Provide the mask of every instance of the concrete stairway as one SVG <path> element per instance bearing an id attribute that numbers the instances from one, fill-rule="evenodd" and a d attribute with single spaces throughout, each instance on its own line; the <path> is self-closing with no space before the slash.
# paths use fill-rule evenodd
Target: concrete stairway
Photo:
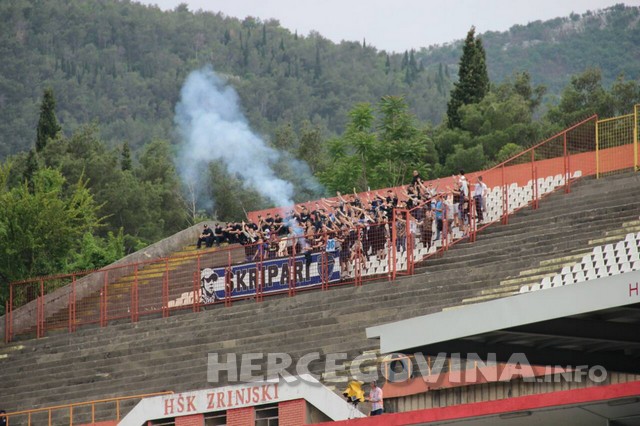
<path id="1" fill-rule="evenodd" d="M 369 326 L 435 312 L 458 305 L 489 290 L 507 288 L 500 283 L 518 276 L 521 271 L 538 267 L 543 262 L 572 255 L 575 250 L 585 250 L 590 241 L 608 237 L 606 232 L 621 228 L 624 223 L 637 219 L 640 211 L 640 178 L 626 173 L 598 181 L 586 180 L 575 185 L 569 195 L 558 193 L 545 198 L 538 210 L 525 209 L 510 220 L 509 226 L 495 225 L 480 233 L 475 244 L 460 244 L 453 247 L 442 258 L 430 259 L 416 269 L 416 275 L 400 279 L 395 282 L 381 281 L 366 283 L 361 287 L 343 286 L 324 291 L 301 292 L 293 299 L 285 296 L 267 297 L 260 304 L 253 301 L 235 302 L 231 309 L 218 305 L 202 312 L 178 311 L 168 318 L 151 318 L 135 323 L 115 324 L 105 328 L 80 329 L 75 333 L 51 334 L 42 339 L 16 342 L 0 347 L 0 362 L 3 384 L 0 390 L 0 400 L 7 411 L 113 396 L 164 390 L 182 391 L 223 385 L 227 382 L 207 383 L 207 353 L 214 353 L 266 353 L 287 352 L 295 360 L 307 353 L 347 353 L 350 359 L 363 352 L 377 349 L 379 342 L 366 340 L 364 329 Z M 318 374 L 325 370 L 322 362 L 311 363 L 311 371 Z"/>

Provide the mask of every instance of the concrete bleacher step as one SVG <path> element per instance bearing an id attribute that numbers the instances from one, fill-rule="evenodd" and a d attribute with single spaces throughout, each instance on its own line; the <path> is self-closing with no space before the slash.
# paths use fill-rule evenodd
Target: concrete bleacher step
<path id="1" fill-rule="evenodd" d="M 234 302 L 230 309 L 218 304 L 194 313 L 187 310 L 172 312 L 169 318 L 142 317 L 139 323 L 114 323 L 105 328 L 81 328 L 77 332 L 48 334 L 44 339 L 22 341 L 0 346 L 0 366 L 3 372 L 3 386 L 0 390 L 0 399 L 9 411 L 38 406 L 167 389 L 179 391 L 223 385 L 206 382 L 207 353 L 288 352 L 295 358 L 309 352 L 344 352 L 356 356 L 364 351 L 377 349 L 378 341 L 366 339 L 364 329 L 369 326 L 453 308 L 474 297 L 492 297 L 516 289 L 518 283 L 505 281 L 536 274 L 536 268 L 557 265 L 584 251 L 588 242 L 607 237 L 607 233 L 637 219 L 640 193 L 634 176 L 618 177 L 604 182 L 586 181 L 574 186 L 570 195 L 554 194 L 544 199 L 539 210 L 522 209 L 506 226 L 493 225 L 480 235 L 476 243 L 455 245 L 440 258 L 428 260 L 416 269 L 417 274 L 390 282 L 386 279 L 364 283 L 360 288 L 352 285 L 336 286 L 327 291 L 301 292 L 292 298 L 286 296 L 268 297 L 261 303 L 250 301 Z M 558 238 L 536 238 L 535 234 L 549 227 L 575 227 L 575 237 L 567 238 L 568 232 L 556 232 Z M 581 209 L 589 208 L 588 213 L 570 213 L 572 204 Z M 25 379 L 25 372 L 38 379 L 38 387 Z"/>
<path id="2" fill-rule="evenodd" d="M 492 242 L 486 247 L 483 239 L 480 235 L 476 244 L 461 243 L 453 247 L 459 254 L 453 261 L 447 263 L 448 257 L 427 259 L 427 263 L 433 268 L 439 265 L 441 270 L 455 268 L 457 263 L 481 263 L 495 254 L 506 254 L 525 251 L 543 247 L 546 242 L 550 248 L 554 249 L 567 243 L 567 237 L 579 238 L 586 244 L 602 235 L 603 231 L 613 225 L 617 226 L 615 220 L 626 219 L 631 215 L 637 216 L 637 210 L 621 216 L 603 218 L 593 222 L 587 230 L 581 231 L 581 235 L 574 236 L 572 228 L 567 228 L 563 231 L 552 231 L 542 234 L 538 231 L 533 235 L 524 233 L 501 244 Z M 640 202 L 636 208 L 640 208 Z M 483 245 L 477 245 L 480 241 Z"/>
<path id="3" fill-rule="evenodd" d="M 542 278 L 552 272 L 556 272 L 567 266 L 572 266 L 581 260 L 583 256 L 589 254 L 594 246 L 606 244 L 612 242 L 617 242 L 624 239 L 627 234 L 632 233 L 640 232 L 640 220 L 633 220 L 635 221 L 624 222 L 620 228 L 603 232 L 606 237 L 589 240 L 586 246 L 572 251 L 570 255 L 541 261 L 539 267 L 521 271 L 520 276 L 515 279 L 504 280 L 501 284 L 509 284 L 527 281 L 520 278 L 524 275 L 527 278 Z"/>

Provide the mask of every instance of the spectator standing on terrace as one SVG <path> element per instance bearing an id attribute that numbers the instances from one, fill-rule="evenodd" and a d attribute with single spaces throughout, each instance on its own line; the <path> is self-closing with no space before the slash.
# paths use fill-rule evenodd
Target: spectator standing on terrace
<path id="1" fill-rule="evenodd" d="M 385 199 L 387 204 L 391 207 L 396 207 L 398 204 L 398 198 L 396 194 L 390 189 L 387 191 L 387 195 Z"/>
<path id="2" fill-rule="evenodd" d="M 286 235 L 288 231 L 286 226 L 284 226 L 283 218 L 281 217 L 279 213 L 276 213 L 275 216 L 274 220 L 275 232 L 281 237 Z"/>
<path id="3" fill-rule="evenodd" d="M 377 386 L 377 382 L 375 380 L 371 382 L 371 389 L 367 401 L 372 402 L 372 408 L 370 416 L 374 416 L 383 414 L 384 410 L 383 409 L 383 394 L 382 389 Z"/>
<path id="4" fill-rule="evenodd" d="M 445 239 L 452 235 L 452 231 L 454 219 L 454 212 L 453 195 L 445 196 L 443 203 L 444 209 L 444 218 L 446 221 L 446 226 Z"/>
<path id="5" fill-rule="evenodd" d="M 6 426 L 7 424 L 6 411 L 4 410 L 0 410 L 0 426 Z"/>
<path id="6" fill-rule="evenodd" d="M 411 184 L 411 186 L 417 189 L 419 185 L 423 184 L 422 183 L 422 179 L 418 171 L 419 170 L 414 170 L 413 173 Z"/>
<path id="7" fill-rule="evenodd" d="M 197 242 L 197 249 L 200 249 L 203 242 L 204 242 L 207 248 L 212 247 L 214 239 L 214 236 L 212 231 L 208 226 L 207 224 L 204 224 L 204 227 L 202 233 L 201 233 Z"/>
<path id="8" fill-rule="evenodd" d="M 269 248 L 269 244 L 264 242 L 263 238 L 262 237 L 258 237 L 257 243 L 256 245 L 255 252 L 253 255 L 252 260 L 255 261 L 261 261 L 267 258 L 266 254 Z"/>
<path id="9" fill-rule="evenodd" d="M 420 227 L 420 238 L 423 244 L 427 248 L 427 252 L 431 247 L 433 235 L 433 225 L 434 217 L 432 209 L 427 210 L 426 209 L 423 220 L 418 223 Z"/>
<path id="10" fill-rule="evenodd" d="M 451 190 L 452 195 L 453 211 L 454 224 L 457 228 L 461 226 L 461 214 L 460 216 L 461 194 L 460 183 L 456 176 L 454 176 L 454 185 L 453 190 Z"/>
<path id="11" fill-rule="evenodd" d="M 484 220 L 483 213 L 484 199 L 486 196 L 487 188 L 486 183 L 485 185 L 481 176 L 477 177 L 477 182 L 474 189 L 474 199 L 477 217 L 480 224 Z"/>
<path id="12" fill-rule="evenodd" d="M 459 207 L 460 227 L 464 229 L 468 223 L 469 203 L 469 185 L 464 173 L 464 170 L 460 170 L 458 177 L 459 186 L 460 194 Z"/>
<path id="13" fill-rule="evenodd" d="M 444 205 L 442 198 L 440 194 L 436 196 L 435 208 L 434 206 L 435 211 L 436 227 L 436 241 L 440 240 L 443 229 Z"/>

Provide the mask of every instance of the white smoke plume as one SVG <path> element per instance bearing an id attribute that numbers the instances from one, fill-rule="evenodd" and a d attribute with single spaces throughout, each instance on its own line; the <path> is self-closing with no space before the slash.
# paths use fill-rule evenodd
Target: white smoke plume
<path id="1" fill-rule="evenodd" d="M 180 151 L 177 167 L 184 183 L 194 188 L 196 193 L 202 190 L 208 179 L 207 165 L 213 161 L 221 161 L 226 167 L 228 172 L 241 178 L 245 187 L 253 189 L 264 196 L 276 206 L 288 206 L 293 204 L 294 184 L 276 176 L 271 166 L 280 158 L 281 153 L 267 145 L 263 139 L 251 130 L 247 121 L 240 109 L 240 104 L 237 92 L 213 71 L 210 66 L 190 73 L 181 90 L 181 98 L 176 107 L 175 123 L 184 143 Z"/>

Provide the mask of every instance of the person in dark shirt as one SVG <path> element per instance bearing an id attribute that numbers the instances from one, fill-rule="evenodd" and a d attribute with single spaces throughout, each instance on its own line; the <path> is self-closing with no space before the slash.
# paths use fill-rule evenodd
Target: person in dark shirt
<path id="1" fill-rule="evenodd" d="M 398 203 L 398 198 L 396 194 L 391 190 L 388 190 L 387 192 L 387 196 L 385 199 L 388 205 L 390 205 L 392 207 L 397 207 Z"/>
<path id="2" fill-rule="evenodd" d="M 224 241 L 223 227 L 218 223 L 217 223 L 214 229 L 214 240 L 217 245 L 220 246 Z"/>
<path id="3" fill-rule="evenodd" d="M 301 225 L 305 225 L 310 219 L 310 215 L 306 207 L 304 205 L 301 209 L 301 211 L 299 214 L 299 222 Z"/>
<path id="4" fill-rule="evenodd" d="M 274 224 L 274 219 L 271 214 L 272 213 L 267 213 L 265 218 L 264 221 L 265 226 L 262 227 L 263 230 L 270 229 Z"/>
<path id="5" fill-rule="evenodd" d="M 207 248 L 212 247 L 214 239 L 214 236 L 212 230 L 207 226 L 209 225 L 205 224 L 202 232 L 197 242 L 197 248 L 200 249 L 203 242 L 204 242 Z"/>
<path id="6" fill-rule="evenodd" d="M 413 187 L 417 189 L 420 184 L 422 183 L 422 179 L 418 171 L 419 170 L 415 170 L 414 169 L 411 183 L 411 187 Z"/>
<path id="7" fill-rule="evenodd" d="M 287 235 L 287 230 L 285 225 L 284 227 L 284 221 L 282 217 L 277 213 L 276 212 L 274 222 L 275 228 L 275 232 L 281 237 Z"/>

